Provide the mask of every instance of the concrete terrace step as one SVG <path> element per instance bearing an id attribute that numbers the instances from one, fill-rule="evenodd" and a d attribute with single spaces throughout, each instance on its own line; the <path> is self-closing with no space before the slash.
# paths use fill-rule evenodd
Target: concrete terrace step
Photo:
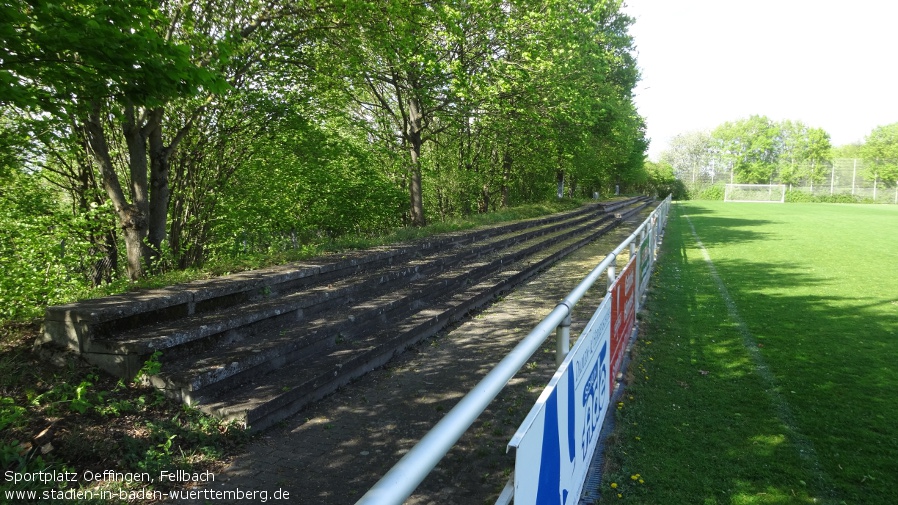
<path id="1" fill-rule="evenodd" d="M 426 307 L 428 300 L 439 295 L 453 292 L 492 273 L 510 263 L 529 256 L 558 242 L 583 233 L 611 220 L 608 216 L 601 216 L 585 222 L 570 230 L 559 231 L 517 244 L 506 250 L 494 250 L 488 255 L 472 257 L 426 277 L 416 279 L 399 286 L 387 285 L 365 292 L 365 297 L 358 301 L 349 300 L 318 318 L 296 321 L 297 327 L 292 326 L 282 330 L 277 329 L 234 342 L 226 341 L 203 352 L 187 354 L 168 364 L 156 384 L 175 396 L 190 402 L 202 401 L 199 391 L 218 382 L 223 382 L 250 371 L 255 374 L 279 367 L 283 362 L 302 358 L 306 347 L 313 352 L 323 345 L 329 347 L 335 345 L 338 340 L 352 338 L 382 325 L 386 320 L 404 317 Z M 277 364 L 265 363 L 273 359 Z"/>
<path id="2" fill-rule="evenodd" d="M 432 336 L 463 317 L 468 313 L 547 267 L 571 252 L 602 235 L 618 224 L 612 222 L 585 235 L 563 242 L 484 277 L 477 282 L 460 290 L 443 293 L 424 308 L 409 315 L 393 319 L 358 337 L 350 337 L 305 359 L 277 368 L 275 372 L 259 375 L 251 381 L 211 398 L 205 396 L 199 408 L 213 415 L 242 422 L 256 430 L 264 429 L 296 412 L 373 369 L 381 366 L 406 348 L 425 338 Z M 622 220 L 644 208 L 645 204 L 626 212 Z"/>
<path id="3" fill-rule="evenodd" d="M 282 292 L 309 284 L 352 275 L 358 271 L 375 268 L 430 251 L 461 246 L 498 235 L 561 221 L 601 210 L 599 203 L 583 208 L 550 216 L 467 231 L 444 234 L 399 245 L 378 247 L 360 251 L 354 251 L 207 280 L 200 280 L 164 288 L 144 290 L 47 308 L 46 323 L 71 321 L 86 325 L 90 336 L 109 336 L 155 321 L 180 318 L 187 314 L 192 314 L 240 304 L 272 294 Z"/>
<path id="4" fill-rule="evenodd" d="M 309 290 L 345 279 L 357 281 L 356 277 L 364 272 L 406 263 L 415 258 L 455 250 L 476 254 L 476 247 L 469 250 L 464 246 L 498 237 L 520 234 L 523 238 L 544 229 L 583 219 L 602 210 L 597 204 L 546 217 L 468 231 L 445 234 L 405 244 L 362 251 L 353 251 L 334 257 L 327 257 L 159 289 L 147 290 L 47 308 L 43 337 L 36 345 L 49 343 L 78 352 L 88 360 L 113 374 L 127 378 L 133 377 L 144 361 L 156 350 L 166 351 L 243 326 L 264 326 L 268 318 L 270 324 L 291 323 L 291 313 L 302 309 L 303 304 L 294 307 L 265 302 L 302 289 Z M 234 317 L 231 307 L 242 308 L 240 317 Z M 326 304 L 311 303 L 322 308 L 326 310 Z M 347 290 L 364 289 L 362 284 Z M 400 271 L 391 275 L 403 275 L 409 272 Z"/>
<path id="5" fill-rule="evenodd" d="M 48 308 L 43 337 L 35 345 L 61 346 L 80 353 L 87 360 L 119 376 L 131 378 L 155 350 L 163 350 L 163 371 L 149 381 L 170 395 L 215 414 L 247 423 L 254 429 L 263 429 L 383 363 L 405 348 L 429 336 L 609 229 L 650 203 L 645 197 L 594 204 L 572 211 L 536 219 L 446 234 L 398 245 L 358 251 L 218 278 Z"/>
<path id="6" fill-rule="evenodd" d="M 148 355 L 157 350 L 164 350 L 238 327 L 246 326 L 271 318 L 276 318 L 291 322 L 291 312 L 317 307 L 321 310 L 361 291 L 402 279 L 406 281 L 434 272 L 463 260 L 469 259 L 537 237 L 553 233 L 593 218 L 591 214 L 575 215 L 567 220 L 529 228 L 523 232 L 512 232 L 485 237 L 480 233 L 479 241 L 468 238 L 469 247 L 462 247 L 457 240 L 448 248 L 428 250 L 429 254 L 424 254 L 403 263 L 388 265 L 375 270 L 358 271 L 354 276 L 319 280 L 312 275 L 301 293 L 281 288 L 279 294 L 270 289 L 262 298 L 242 305 L 240 316 L 234 316 L 230 306 L 209 312 L 198 313 L 175 320 L 167 320 L 119 332 L 114 336 L 95 335 L 82 346 L 83 352 Z"/>

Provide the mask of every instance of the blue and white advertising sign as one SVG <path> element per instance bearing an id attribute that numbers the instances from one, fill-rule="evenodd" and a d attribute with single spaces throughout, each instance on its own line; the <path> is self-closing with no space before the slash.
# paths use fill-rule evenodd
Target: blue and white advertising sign
<path id="1" fill-rule="evenodd" d="M 606 296 L 569 353 L 510 442 L 509 447 L 515 447 L 514 504 L 519 505 L 564 505 L 578 503 L 580 495 L 610 401 L 610 343 L 611 311 L 610 296 Z"/>

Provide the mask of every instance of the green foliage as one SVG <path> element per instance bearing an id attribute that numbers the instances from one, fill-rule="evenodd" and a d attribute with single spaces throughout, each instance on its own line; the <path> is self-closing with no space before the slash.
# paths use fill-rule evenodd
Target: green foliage
<path id="1" fill-rule="evenodd" d="M 816 196 L 810 193 L 802 191 L 792 190 L 786 192 L 785 197 L 785 202 L 792 203 L 805 203 L 816 202 L 818 201 Z"/>
<path id="2" fill-rule="evenodd" d="M 875 203 L 870 199 L 864 198 L 858 195 L 853 195 L 849 193 L 825 194 L 817 195 L 801 191 L 787 191 L 785 201 L 791 203 Z"/>
<path id="3" fill-rule="evenodd" d="M 160 360 L 162 356 L 162 352 L 157 350 L 145 361 L 142 367 L 138 371 L 133 380 L 135 384 L 139 383 L 147 377 L 158 374 L 162 368 L 162 364 Z"/>
<path id="4" fill-rule="evenodd" d="M 721 153 L 726 165 L 731 166 L 735 176 L 735 182 L 742 183 L 761 183 L 770 181 L 773 177 L 779 154 L 779 149 L 778 145 L 780 130 L 776 124 L 766 117 L 754 115 L 747 119 L 734 122 L 728 122 L 716 128 L 712 134 L 712 141 L 717 152 Z"/>
<path id="5" fill-rule="evenodd" d="M 79 472 L 87 469 L 108 468 L 123 472 L 149 472 L 156 475 L 160 470 L 197 470 L 232 453 L 234 447 L 246 440 L 247 434 L 237 426 L 206 415 L 197 410 L 167 399 L 160 392 L 120 381 L 116 382 L 92 370 L 86 371 L 72 366 L 62 369 L 24 366 L 30 358 L 30 346 L 24 339 L 19 342 L 6 342 L 0 358 L 4 395 L 0 397 L 0 468 L 18 472 L 49 470 Z M 49 419 L 56 428 L 48 431 L 53 450 L 40 457 L 42 447 L 20 442 L 34 436 L 33 428 L 46 426 Z M 9 490 L 43 490 L 58 485 L 53 483 L 22 482 L 17 485 L 5 480 L 0 485 L 0 493 Z M 144 366 L 145 373 L 152 373 L 158 362 L 158 355 Z M 151 489 L 165 488 L 169 484 L 155 483 Z M 52 369 L 53 375 L 45 374 Z"/>
<path id="6" fill-rule="evenodd" d="M 15 400 L 13 398 L 5 397 L 0 397 L 0 430 L 18 427 L 24 419 L 25 408 L 15 404 Z"/>
<path id="7" fill-rule="evenodd" d="M 94 375 L 89 375 L 77 384 L 66 382 L 61 382 L 51 389 L 32 398 L 30 402 L 33 407 L 42 407 L 50 414 L 60 414 L 67 410 L 84 414 L 93 408 L 104 400 L 104 394 L 93 392 L 91 388 L 98 377 Z"/>
<path id="8" fill-rule="evenodd" d="M 145 0 L 129 0 L 112 4 L 93 0 L 70 0 L 59 2 L 13 0 L 2 5 L 3 28 L 0 32 L 0 61 L 4 62 L 0 74 L 0 104 L 58 112 L 66 98 L 74 96 L 84 99 L 114 98 L 140 104 L 156 105 L 171 97 L 194 93 L 201 88 L 218 89 L 225 83 L 208 69 L 192 64 L 189 48 L 166 39 L 165 35 L 156 31 L 156 26 L 164 20 L 156 3 Z"/>
<path id="9" fill-rule="evenodd" d="M 876 127 L 866 139 L 862 151 L 863 157 L 869 164 L 868 172 L 873 172 L 873 178 L 877 177 L 891 185 L 898 184 L 898 123 Z"/>
<path id="10" fill-rule="evenodd" d="M 0 321 L 8 319 L 27 319 L 42 314 L 42 307 L 76 297 L 88 284 L 84 275 L 85 264 L 91 260 L 90 245 L 84 238 L 93 216 L 109 211 L 103 208 L 93 209 L 91 213 L 74 216 L 60 208 L 55 199 L 59 197 L 38 175 L 25 173 L 15 170 L 8 176 L 0 179 L 0 226 L 4 231 L 0 236 L 0 268 L 4 273 L 0 278 Z"/>
<path id="11" fill-rule="evenodd" d="M 236 172 L 231 183 L 221 193 L 213 234 L 217 238 L 208 245 L 210 259 L 309 247 L 343 235 L 366 236 L 383 232 L 401 223 L 404 195 L 382 172 L 368 168 L 384 159 L 363 148 L 358 139 L 348 135 L 347 129 L 340 130 L 318 127 L 294 111 L 278 125 L 278 131 L 258 141 L 256 156 Z"/>
<path id="12" fill-rule="evenodd" d="M 695 191 L 690 194 L 690 199 L 695 200 L 723 200 L 725 195 L 725 186 L 718 184 L 716 185 L 709 185 L 697 187 Z"/>
<path id="13" fill-rule="evenodd" d="M 832 148 L 828 133 L 821 129 L 809 127 L 801 122 L 788 120 L 775 122 L 764 116 L 753 115 L 748 118 L 722 124 L 717 127 L 709 134 L 705 132 L 688 132 L 674 137 L 669 148 L 661 154 L 662 159 L 672 164 L 679 178 L 688 184 L 694 185 L 710 180 L 712 184 L 725 179 L 736 183 L 767 183 L 778 182 L 786 184 L 796 183 L 800 181 L 819 182 L 825 175 L 832 157 Z"/>
<path id="14" fill-rule="evenodd" d="M 669 163 L 664 161 L 657 163 L 646 161 L 644 167 L 647 174 L 647 181 L 644 189 L 649 193 L 661 198 L 671 195 L 674 200 L 683 200 L 688 198 L 687 189 L 683 181 L 677 178 L 674 172 L 673 166 Z"/>
<path id="15" fill-rule="evenodd" d="M 44 305 L 207 275 L 202 268 L 223 272 L 309 255 L 340 242 L 363 242 L 404 224 L 421 224 L 414 198 L 434 221 L 448 220 L 551 199 L 561 181 L 566 199 L 608 195 L 615 191 L 667 191 L 670 181 L 644 170 L 645 126 L 631 99 L 638 75 L 630 24 L 618 1 L 570 3 L 463 1 L 418 4 L 342 1 L 261 4 L 210 1 L 204 4 L 131 0 L 110 5 L 94 0 L 69 0 L 53 3 L 16 0 L 2 7 L 0 80 L 10 84 L 0 94 L 0 225 L 10 232 L 0 238 L 1 265 L 8 274 L 0 281 L 0 320 L 38 317 Z"/>

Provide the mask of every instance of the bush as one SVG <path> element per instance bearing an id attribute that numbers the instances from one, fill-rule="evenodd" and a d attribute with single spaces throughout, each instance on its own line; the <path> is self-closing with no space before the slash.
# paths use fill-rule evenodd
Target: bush
<path id="1" fill-rule="evenodd" d="M 803 203 L 818 202 L 817 198 L 812 194 L 807 192 L 801 191 L 787 191 L 785 197 L 785 201 L 789 203 Z"/>
<path id="2" fill-rule="evenodd" d="M 24 320 L 42 315 L 44 306 L 71 299 L 73 293 L 79 292 L 89 285 L 83 272 L 85 260 L 90 259 L 89 250 L 90 244 L 83 238 L 89 225 L 90 215 L 74 216 L 57 203 L 55 194 L 38 175 L 15 172 L 0 180 L 0 250 L 0 312 L 0 322 L 8 320 Z"/>
<path id="3" fill-rule="evenodd" d="M 698 192 L 695 192 L 692 198 L 698 200 L 713 200 L 722 201 L 724 198 L 724 187 L 717 185 L 700 188 Z"/>
<path id="4" fill-rule="evenodd" d="M 849 193 L 829 194 L 816 195 L 801 191 L 787 191 L 785 201 L 789 203 L 876 203 L 871 199 L 862 197 L 858 195 L 853 195 Z"/>
<path id="5" fill-rule="evenodd" d="M 857 195 L 853 195 L 848 193 L 839 193 L 841 194 L 825 195 L 820 195 L 816 198 L 818 202 L 831 203 L 863 203 L 864 199 Z"/>

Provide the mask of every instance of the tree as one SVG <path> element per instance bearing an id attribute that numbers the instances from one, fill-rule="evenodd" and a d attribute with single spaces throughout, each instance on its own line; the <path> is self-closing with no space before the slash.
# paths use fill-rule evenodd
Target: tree
<path id="1" fill-rule="evenodd" d="M 773 180 L 781 151 L 781 136 L 779 126 L 765 116 L 754 115 L 746 119 L 725 123 L 716 128 L 711 134 L 714 148 L 724 163 L 731 167 L 735 181 L 742 183 L 768 183 Z"/>
<path id="2" fill-rule="evenodd" d="M 815 182 L 821 181 L 824 176 L 825 163 L 831 161 L 832 157 L 831 152 L 832 148 L 829 134 L 820 128 L 812 128 L 799 121 L 786 120 L 779 124 L 780 136 L 780 151 L 777 156 L 778 163 L 777 178 L 781 183 L 792 184 L 802 180 L 809 181 L 812 189 Z"/>
<path id="3" fill-rule="evenodd" d="M 677 178 L 673 166 L 664 161 L 655 162 L 645 161 L 645 168 L 647 175 L 647 184 L 646 188 L 647 192 L 653 193 L 656 197 L 663 198 L 670 194 L 676 200 L 681 200 L 687 197 L 687 192 L 682 180 Z"/>
<path id="4" fill-rule="evenodd" d="M 862 149 L 863 158 L 869 165 L 874 174 L 874 179 L 878 178 L 890 185 L 898 183 L 898 122 L 893 124 L 876 127 L 865 139 L 865 143 Z"/>
<path id="5" fill-rule="evenodd" d="M 808 156 L 808 126 L 799 121 L 784 120 L 780 125 L 781 151 L 778 157 L 779 165 L 777 169 L 778 176 L 781 182 L 788 184 L 796 183 L 805 176 L 802 169 Z"/>
<path id="6" fill-rule="evenodd" d="M 348 229 L 347 221 L 317 219 L 335 209 L 335 216 L 359 216 L 348 203 L 360 186 L 341 182 L 340 177 L 377 186 L 378 201 L 389 207 L 395 194 L 384 189 L 385 182 L 404 188 L 408 195 L 408 223 L 422 225 L 427 207 L 439 208 L 442 215 L 488 210 L 514 202 L 544 199 L 560 181 L 569 195 L 587 194 L 615 185 L 643 186 L 644 125 L 631 100 L 638 76 L 628 18 L 620 12 L 621 2 L 560 2 L 553 0 L 456 0 L 434 3 L 411 3 L 399 0 L 326 0 L 314 2 L 128 0 L 111 6 L 96 0 L 12 0 L 0 7 L 4 23 L 0 28 L 0 80 L 10 86 L 0 88 L 4 122 L 0 142 L 1 173 L 23 169 L 19 160 L 65 193 L 74 215 L 91 214 L 90 240 L 95 251 L 106 252 L 108 275 L 121 248 L 126 252 L 128 276 L 135 280 L 171 251 L 180 266 L 195 265 L 205 257 L 204 247 L 236 229 L 201 224 L 241 214 L 221 207 L 248 208 L 232 190 L 258 180 L 275 167 L 309 193 L 320 186 L 334 190 L 333 207 L 305 207 L 309 214 L 270 224 L 275 234 L 298 223 L 313 223 L 324 235 Z M 302 141 L 270 131 L 272 126 L 298 128 L 309 135 Z M 394 222 L 395 208 L 384 213 L 365 211 L 380 224 Z M 318 163 L 298 163 L 318 153 L 332 153 L 335 160 Z M 307 170 L 302 178 L 284 160 L 292 160 Z M 364 163 L 370 174 L 347 169 L 353 163 Z M 317 151 L 308 139 L 324 143 Z"/>
<path id="7" fill-rule="evenodd" d="M 712 147 L 710 134 L 704 131 L 692 131 L 676 135 L 672 138 L 668 149 L 663 152 L 660 157 L 661 162 L 668 164 L 673 168 L 679 179 L 684 180 L 691 180 L 692 185 L 696 183 L 696 179 L 711 171 Z"/>
<path id="8" fill-rule="evenodd" d="M 826 173 L 826 163 L 832 161 L 832 147 L 829 134 L 820 128 L 810 128 L 807 134 L 807 148 L 806 153 L 807 175 L 813 189 L 813 183 L 823 180 Z"/>
<path id="9" fill-rule="evenodd" d="M 59 121 L 56 131 L 66 130 L 82 139 L 99 173 L 99 182 L 112 204 L 125 238 L 129 274 L 132 279 L 140 278 L 145 264 L 157 252 L 164 236 L 168 202 L 168 159 L 195 117 L 188 121 L 166 142 L 163 137 L 165 104 L 178 98 L 222 90 L 225 84 L 218 72 L 192 59 L 209 55 L 174 39 L 176 31 L 192 25 L 193 4 L 161 7 L 148 0 L 132 0 L 111 5 L 94 0 L 74 0 L 62 3 L 37 1 L 6 3 L 2 12 L 12 22 L 0 32 L 4 45 L 0 78 L 10 84 L 0 101 L 5 105 L 27 110 L 40 110 Z M 121 182 L 114 155 L 110 150 L 110 137 L 121 132 L 128 154 L 127 167 L 128 195 Z"/>
<path id="10" fill-rule="evenodd" d="M 132 0 L 111 4 L 97 0 L 68 0 L 60 2 L 9 0 L 0 7 L 3 22 L 0 32 L 0 105 L 56 112 L 74 96 L 83 101 L 117 97 L 139 103 L 146 103 L 195 92 L 205 86 L 213 86 L 218 82 L 214 74 L 193 64 L 185 47 L 168 40 L 153 27 L 162 21 L 160 12 L 150 0 Z"/>

